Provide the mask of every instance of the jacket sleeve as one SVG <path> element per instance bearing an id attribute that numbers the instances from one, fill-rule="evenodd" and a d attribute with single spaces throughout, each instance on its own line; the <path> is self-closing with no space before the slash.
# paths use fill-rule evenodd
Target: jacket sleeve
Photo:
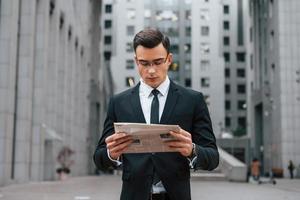
<path id="1" fill-rule="evenodd" d="M 106 170 L 111 167 L 116 168 L 117 166 L 115 162 L 109 159 L 107 152 L 107 150 L 105 140 L 106 138 L 114 133 L 114 128 L 113 124 L 115 120 L 114 107 L 114 103 L 113 98 L 111 98 L 109 104 L 106 118 L 104 124 L 103 132 L 102 135 L 99 140 L 95 150 L 93 158 L 94 160 L 94 162 L 97 168 L 102 170 Z"/>
<path id="2" fill-rule="evenodd" d="M 195 144 L 195 147 L 197 158 L 193 164 L 194 169 L 211 170 L 215 169 L 219 163 L 219 155 L 218 150 L 216 144 L 216 139 L 213 132 L 211 121 L 208 109 L 202 94 L 201 93 L 195 98 L 196 102 L 196 107 L 193 120 L 193 126 L 192 139 Z"/>

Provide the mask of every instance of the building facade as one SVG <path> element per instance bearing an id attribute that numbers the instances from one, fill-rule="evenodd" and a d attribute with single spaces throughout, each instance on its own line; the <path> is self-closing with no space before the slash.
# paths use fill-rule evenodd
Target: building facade
<path id="1" fill-rule="evenodd" d="M 299 15 L 300 9 L 300 2 L 296 0 L 285 1 L 279 0 L 266 0 L 262 1 L 254 0 L 251 3 L 251 9 L 253 24 L 253 63 L 251 86 L 251 99 L 252 103 L 251 114 L 251 123 L 254 124 L 252 132 L 252 146 L 254 150 L 253 154 L 261 160 L 263 164 L 264 171 L 269 171 L 274 168 L 278 168 L 284 170 L 284 174 L 287 175 L 287 167 L 289 160 L 292 160 L 297 167 L 300 162 L 300 137 L 299 133 L 300 127 L 300 60 L 300 41 L 299 37 L 300 31 L 299 25 L 300 21 Z"/>
<path id="2" fill-rule="evenodd" d="M 220 36 L 221 29 L 220 25 L 222 17 L 221 14 L 222 4 L 218 1 L 201 1 L 193 0 L 191 6 L 191 27 L 192 31 L 191 38 L 192 50 L 191 63 L 191 76 L 192 88 L 203 93 L 211 115 L 214 131 L 217 138 L 219 138 L 222 131 L 222 125 L 224 122 L 225 111 L 224 106 L 225 97 L 224 92 L 224 62 L 220 44 L 221 34 Z"/>
<path id="3" fill-rule="evenodd" d="M 93 170 L 91 156 L 92 148 L 99 131 L 99 120 L 101 113 L 101 103 L 105 102 L 100 93 L 107 90 L 104 86 L 100 85 L 99 76 L 104 76 L 106 72 L 100 69 L 99 50 L 100 34 L 99 19 L 100 15 L 101 1 L 75 0 L 58 1 L 54 0 L 0 0 L 0 124 L 0 185 L 23 182 L 55 179 L 55 171 L 58 166 L 57 159 L 58 153 L 63 146 L 69 146 L 76 153 L 71 157 L 75 164 L 71 166 L 71 175 L 86 175 Z"/>
<path id="4" fill-rule="evenodd" d="M 223 7 L 221 12 L 222 14 L 221 28 L 222 32 L 222 39 L 220 42 L 222 47 L 225 65 L 225 69 L 224 73 L 225 77 L 225 84 L 224 88 L 225 94 L 225 123 L 223 127 L 226 131 L 233 133 L 233 135 L 238 136 L 246 135 L 247 131 L 247 59 L 247 48 L 249 45 L 247 23 L 249 18 L 248 5 L 248 1 L 238 0 L 222 0 Z"/>

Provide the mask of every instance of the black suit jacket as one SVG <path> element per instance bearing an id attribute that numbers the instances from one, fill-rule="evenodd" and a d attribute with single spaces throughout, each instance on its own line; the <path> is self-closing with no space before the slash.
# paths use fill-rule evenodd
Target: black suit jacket
<path id="1" fill-rule="evenodd" d="M 122 178 L 123 182 L 121 196 L 121 200 L 148 200 L 151 189 L 154 169 L 156 171 L 169 195 L 172 200 L 186 200 L 191 199 L 190 190 L 190 171 L 188 159 L 175 151 L 174 153 L 164 153 L 122 154 L 123 173 Z M 219 160 L 219 156 L 208 110 L 202 94 L 192 90 L 184 88 L 176 84 L 171 81 L 169 90 L 164 110 L 160 122 L 162 124 L 177 124 L 192 135 L 192 141 L 196 144 L 197 158 L 193 168 L 208 170 L 212 170 L 218 166 Z M 106 121 L 105 119 L 103 134 L 99 141 L 94 154 L 94 159 L 96 166 L 100 169 L 105 169 L 116 165 L 108 158 L 105 140 L 106 137 L 114 133 L 113 122 L 125 122 L 146 123 L 142 110 L 139 97 L 139 85 L 115 96 L 110 101 Z"/>

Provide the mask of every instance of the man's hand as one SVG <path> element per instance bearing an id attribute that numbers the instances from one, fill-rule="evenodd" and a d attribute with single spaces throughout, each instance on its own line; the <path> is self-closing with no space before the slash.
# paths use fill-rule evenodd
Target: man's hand
<path id="1" fill-rule="evenodd" d="M 107 147 L 108 151 L 109 149 L 109 154 L 112 159 L 117 160 L 120 156 L 132 142 L 133 141 L 131 136 L 125 133 L 114 133 L 114 134 L 106 138 L 105 140 Z"/>
<path id="2" fill-rule="evenodd" d="M 186 157 L 190 156 L 192 154 L 193 146 L 192 142 L 191 135 L 190 133 L 180 128 L 180 129 L 178 132 L 170 131 L 170 134 L 177 140 L 168 141 L 166 142 L 170 148 L 181 153 L 181 155 L 182 155 Z"/>

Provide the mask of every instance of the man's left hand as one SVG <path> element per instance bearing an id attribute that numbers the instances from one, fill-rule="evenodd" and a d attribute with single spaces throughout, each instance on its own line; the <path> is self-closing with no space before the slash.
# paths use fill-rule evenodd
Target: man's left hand
<path id="1" fill-rule="evenodd" d="M 190 133 L 180 128 L 180 129 L 178 132 L 170 131 L 170 133 L 175 139 L 176 140 L 168 141 L 166 142 L 169 147 L 175 151 L 180 152 L 183 156 L 187 157 L 191 155 L 193 150 L 193 146 L 192 142 L 191 135 Z"/>

